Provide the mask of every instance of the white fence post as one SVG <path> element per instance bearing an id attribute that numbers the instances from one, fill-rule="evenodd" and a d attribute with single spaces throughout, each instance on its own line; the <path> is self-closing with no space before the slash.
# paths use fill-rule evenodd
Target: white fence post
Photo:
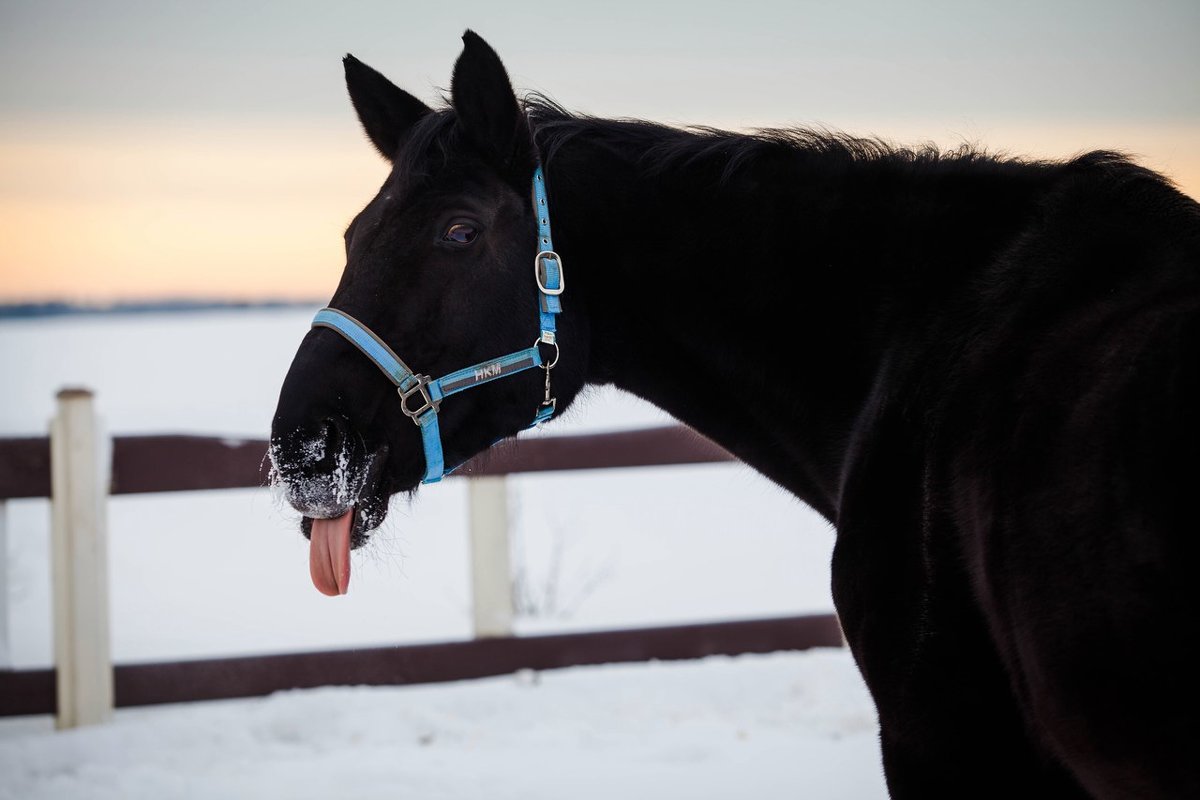
<path id="1" fill-rule="evenodd" d="M 108 619 L 106 503 L 111 458 L 108 443 L 99 436 L 90 389 L 65 389 L 59 392 L 57 412 L 51 426 L 52 515 L 52 573 L 57 681 L 57 726 L 61 729 L 102 722 L 111 716 L 114 698 Z"/>
<path id="2" fill-rule="evenodd" d="M 9 562 L 7 540 L 7 502 L 0 498 L 0 669 L 12 669 L 13 663 L 9 635 Z"/>
<path id="3" fill-rule="evenodd" d="M 512 632 L 513 607 L 508 528 L 507 482 L 503 476 L 487 476 L 468 479 L 470 543 L 474 633 L 476 638 L 511 636 Z"/>

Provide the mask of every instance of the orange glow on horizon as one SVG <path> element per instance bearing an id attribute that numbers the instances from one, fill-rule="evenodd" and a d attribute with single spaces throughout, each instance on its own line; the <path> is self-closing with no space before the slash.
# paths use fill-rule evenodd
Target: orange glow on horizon
<path id="1" fill-rule="evenodd" d="M 386 175 L 386 166 L 350 121 L 332 130 L 280 126 L 277 130 L 119 125 L 84 131 L 79 128 L 15 131 L 10 125 L 0 140 L 0 301 L 55 299 L 86 301 L 188 297 L 244 299 L 323 299 L 333 292 L 343 261 L 341 233 L 346 223 L 371 196 Z M 966 135 L 998 152 L 1057 158 L 1100 147 L 1132 152 L 1146 165 L 1166 173 L 1189 195 L 1200 198 L 1200 123 L 1151 126 L 992 126 Z M 875 133 L 901 142 L 931 139 L 948 148 L 960 143 L 962 136 L 909 124 L 848 127 L 851 131 Z"/>
<path id="2" fill-rule="evenodd" d="M 386 166 L 352 128 L 347 132 L 257 132 L 216 135 L 191 132 L 160 137 L 146 133 L 96 137 L 83 144 L 63 139 L 0 141 L 0 235 L 6 245 L 0 256 L 0 299 L 60 299 L 97 301 L 173 297 L 238 298 L 319 298 L 330 294 L 343 265 L 341 234 L 346 223 L 386 177 Z"/>

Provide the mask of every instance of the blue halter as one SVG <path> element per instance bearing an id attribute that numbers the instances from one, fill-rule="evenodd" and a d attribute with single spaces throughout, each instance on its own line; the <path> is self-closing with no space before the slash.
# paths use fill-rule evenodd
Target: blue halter
<path id="1" fill-rule="evenodd" d="M 439 406 L 446 397 L 483 384 L 536 367 L 546 370 L 544 399 L 537 409 L 529 428 L 549 419 L 555 412 L 556 400 L 551 393 L 551 369 L 558 363 L 559 349 L 556 340 L 556 315 L 561 312 L 560 296 L 564 288 L 562 259 L 553 249 L 543 170 L 538 165 L 533 176 L 534 209 L 538 222 L 538 248 L 534 260 L 535 279 L 539 292 L 539 313 L 540 335 L 531 347 L 458 370 L 435 380 L 411 370 L 387 344 L 365 325 L 350 315 L 333 308 L 323 308 L 313 319 L 312 326 L 329 328 L 343 336 L 379 367 L 397 388 L 403 412 L 420 428 L 426 465 L 423 483 L 434 483 L 453 470 L 445 469 L 438 417 Z M 539 347 L 540 343 L 554 347 L 554 358 L 548 363 L 544 362 Z M 412 397 L 419 406 L 409 408 Z"/>

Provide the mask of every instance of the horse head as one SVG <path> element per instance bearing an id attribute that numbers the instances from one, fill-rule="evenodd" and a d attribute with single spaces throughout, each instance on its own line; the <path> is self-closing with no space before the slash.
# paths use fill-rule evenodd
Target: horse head
<path id="1" fill-rule="evenodd" d="M 354 108 L 370 141 L 392 166 L 379 192 L 354 218 L 345 233 L 346 267 L 328 306 L 358 321 L 418 372 L 438 376 L 518 350 L 539 352 L 540 297 L 533 263 L 540 229 L 530 189 L 538 161 L 528 123 L 500 59 L 487 43 L 469 30 L 453 72 L 449 107 L 433 109 L 351 56 L 344 58 L 346 82 Z M 415 490 L 427 470 L 421 427 L 410 413 L 423 403 L 422 397 L 401 400 L 393 383 L 343 335 L 324 327 L 315 327 L 304 337 L 284 382 L 272 426 L 270 451 L 276 480 L 291 505 L 303 516 L 301 530 L 312 539 L 313 581 L 328 594 L 344 592 L 349 575 L 349 549 L 361 546 L 384 520 L 391 495 Z M 531 369 L 452 398 L 436 409 L 445 464 L 454 466 L 528 426 L 546 395 L 543 370 Z M 555 372 L 560 409 L 583 383 L 578 357 L 574 369 Z M 577 329 L 560 331 L 552 351 L 584 353 Z"/>

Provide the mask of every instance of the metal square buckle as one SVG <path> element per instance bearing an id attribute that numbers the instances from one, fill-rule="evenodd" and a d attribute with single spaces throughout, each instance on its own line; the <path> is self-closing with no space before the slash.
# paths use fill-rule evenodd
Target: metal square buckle
<path id="1" fill-rule="evenodd" d="M 417 383 L 407 391 L 400 387 L 396 387 L 401 400 L 402 412 L 413 420 L 415 424 L 420 425 L 420 417 L 426 412 L 431 410 L 437 412 L 439 404 L 433 400 L 427 388 L 432 379 L 427 375 L 414 375 Z M 422 406 L 412 411 L 408 406 L 408 399 L 417 393 L 421 394 Z"/>
<path id="2" fill-rule="evenodd" d="M 538 288 L 542 293 L 551 296 L 561 295 L 565 287 L 565 278 L 562 259 L 554 250 L 545 250 L 537 253 L 534 260 L 535 276 Z M 543 279 L 543 260 L 552 260 L 557 262 L 559 270 L 559 286 L 555 288 L 547 288 Z"/>

